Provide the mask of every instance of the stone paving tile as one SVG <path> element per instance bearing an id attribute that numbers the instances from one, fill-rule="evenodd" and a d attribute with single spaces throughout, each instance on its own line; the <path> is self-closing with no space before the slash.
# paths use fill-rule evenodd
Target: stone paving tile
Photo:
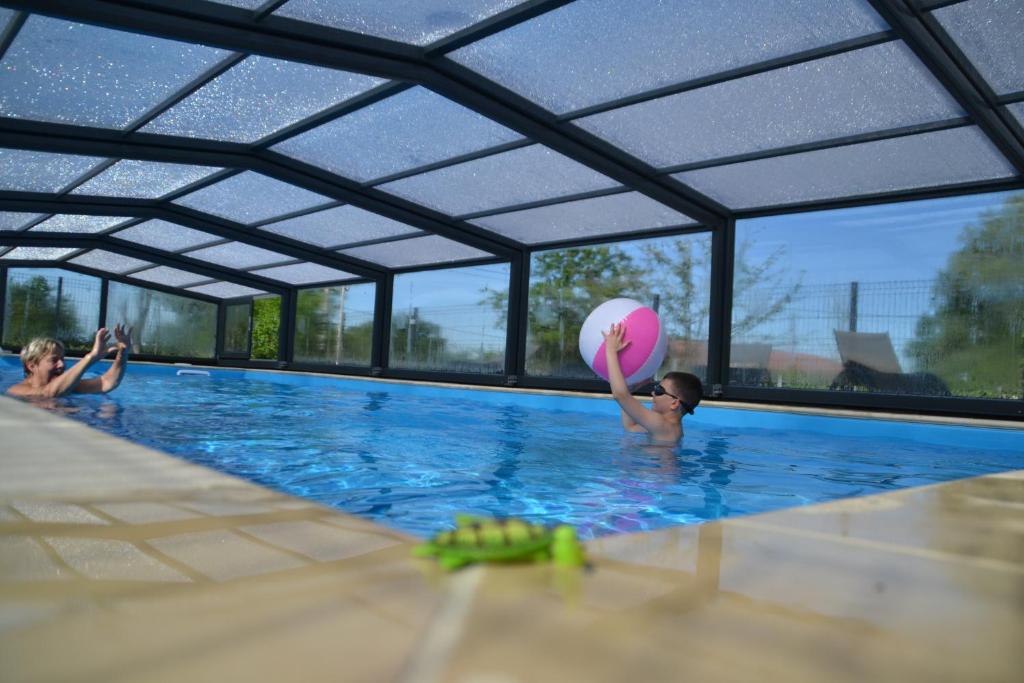
<path id="1" fill-rule="evenodd" d="M 198 514 L 164 503 L 141 501 L 143 502 L 120 502 L 94 503 L 93 507 L 119 520 L 132 524 L 143 524 L 173 521 L 195 518 Z"/>
<path id="2" fill-rule="evenodd" d="M 186 582 L 192 580 L 170 566 L 147 554 L 134 544 L 124 541 L 109 539 L 101 539 L 48 537 L 44 540 L 53 548 L 68 565 L 85 577 L 96 580 L 115 581 Z"/>
<path id="3" fill-rule="evenodd" d="M 395 539 L 383 535 L 344 530 L 336 527 L 307 521 L 298 521 L 239 527 L 240 530 L 257 537 L 267 542 L 301 554 L 319 561 L 332 561 L 365 554 L 398 544 Z"/>
<path id="4" fill-rule="evenodd" d="M 72 573 L 53 560 L 42 545 L 35 539 L 22 536 L 0 536 L 0 581 L 41 581 L 58 580 L 71 578 Z"/>
<path id="5" fill-rule="evenodd" d="M 13 501 L 10 506 L 36 523 L 88 524 L 97 525 L 107 525 L 111 523 L 78 505 L 53 502 L 21 501 Z"/>
<path id="6" fill-rule="evenodd" d="M 209 531 L 183 534 L 154 539 L 149 543 L 161 552 L 215 581 L 226 581 L 243 577 L 256 576 L 304 566 L 305 562 L 289 554 L 277 551 L 228 531 Z"/>

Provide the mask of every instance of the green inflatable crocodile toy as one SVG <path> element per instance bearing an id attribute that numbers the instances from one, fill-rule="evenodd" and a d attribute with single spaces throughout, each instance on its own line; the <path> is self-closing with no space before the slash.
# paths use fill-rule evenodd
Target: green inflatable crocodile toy
<path id="1" fill-rule="evenodd" d="M 585 564 L 583 549 L 572 526 L 561 525 L 553 529 L 515 518 L 495 519 L 465 515 L 456 515 L 456 530 L 441 532 L 426 542 L 414 548 L 413 553 L 419 557 L 437 557 L 439 563 L 445 570 L 454 570 L 471 563 L 482 562 L 510 563 L 515 562 L 543 562 L 552 561 L 559 566 L 579 567 Z"/>

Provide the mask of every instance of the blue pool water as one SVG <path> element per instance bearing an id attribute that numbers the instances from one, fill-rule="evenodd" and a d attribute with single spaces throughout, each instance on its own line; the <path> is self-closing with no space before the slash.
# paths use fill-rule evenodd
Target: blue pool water
<path id="1" fill-rule="evenodd" d="M 210 376 L 178 376 L 176 367 L 133 364 L 119 390 L 106 396 L 77 396 L 61 401 L 69 416 L 111 433 L 287 493 L 308 498 L 423 537 L 451 525 L 454 512 L 522 516 L 541 523 L 565 522 L 577 526 L 585 537 L 658 528 L 933 483 L 1024 467 L 1024 430 L 974 428 L 760 412 L 703 406 L 685 421 L 686 437 L 676 449 L 649 446 L 644 435 L 622 433 L 615 405 L 610 400 L 433 387 L 239 370 L 212 370 Z M 21 372 L 15 358 L 0 358 L 0 390 L 19 380 Z"/>

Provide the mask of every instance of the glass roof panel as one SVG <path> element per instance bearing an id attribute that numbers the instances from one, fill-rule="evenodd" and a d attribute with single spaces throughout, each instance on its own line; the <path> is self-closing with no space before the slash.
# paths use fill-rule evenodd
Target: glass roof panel
<path id="1" fill-rule="evenodd" d="M 7 260 L 57 260 L 62 258 L 79 250 L 74 248 L 36 247 L 20 247 L 15 247 L 15 248 L 0 256 L 0 259 Z"/>
<path id="2" fill-rule="evenodd" d="M 0 63 L 0 116 L 110 128 L 123 129 L 230 53 L 217 49 L 32 15 L 28 18 Z"/>
<path id="3" fill-rule="evenodd" d="M 482 258 L 494 256 L 488 252 L 436 235 L 430 235 L 340 250 L 341 253 L 391 268 L 397 268 Z"/>
<path id="4" fill-rule="evenodd" d="M 129 277 L 157 284 L 173 287 L 181 287 L 212 279 L 206 276 L 166 266 L 159 266 L 154 268 L 133 273 Z"/>
<path id="5" fill-rule="evenodd" d="M 380 186 L 382 190 L 404 197 L 452 215 L 465 214 L 617 186 L 615 181 L 542 145 L 521 148 L 394 181 Z"/>
<path id="6" fill-rule="evenodd" d="M 252 296 L 267 293 L 262 290 L 251 288 L 238 284 L 220 281 L 204 285 L 187 288 L 190 291 L 195 292 L 218 298 L 231 298 L 247 296 Z"/>
<path id="7" fill-rule="evenodd" d="M 378 0 L 289 0 L 275 14 L 364 34 L 417 45 L 426 45 L 474 24 L 523 2 L 525 0 L 389 0 L 385 2 Z"/>
<path id="8" fill-rule="evenodd" d="M 346 205 L 316 212 L 274 223 L 263 225 L 260 229 L 304 242 L 323 247 L 337 247 L 347 244 L 420 232 L 417 228 L 350 205 Z"/>
<path id="9" fill-rule="evenodd" d="M 29 223 L 43 217 L 46 214 L 41 214 L 18 212 L 6 212 L 0 211 L 0 230 L 19 230 Z"/>
<path id="10" fill-rule="evenodd" d="M 1024 51 L 1022 44 L 1024 33 L 1024 4 L 1016 0 L 971 0 L 935 10 L 933 14 L 996 93 L 1003 94 L 1024 90 Z"/>
<path id="11" fill-rule="evenodd" d="M 905 45 L 896 41 L 649 101 L 579 119 L 575 123 L 657 167 L 704 160 L 964 116 L 963 111 Z"/>
<path id="12" fill-rule="evenodd" d="M 255 10 L 266 4 L 268 0 L 211 0 L 214 2 L 239 8 Z"/>
<path id="13" fill-rule="evenodd" d="M 135 219 L 130 217 L 120 216 L 107 216 L 64 214 L 58 214 L 30 228 L 30 232 L 58 232 L 81 233 L 98 233 L 124 222 Z"/>
<path id="14" fill-rule="evenodd" d="M 246 224 L 253 223 L 334 201 L 329 198 L 251 171 L 247 171 L 175 199 L 174 203 Z"/>
<path id="15" fill-rule="evenodd" d="M 173 252 L 224 239 L 215 235 L 183 226 L 160 219 L 152 219 L 111 234 L 112 237 L 163 250 Z"/>
<path id="16" fill-rule="evenodd" d="M 953 129 L 684 172 L 672 176 L 732 208 L 739 209 L 918 188 L 1015 176 L 1015 171 L 982 133 L 974 126 Z"/>
<path id="17" fill-rule="evenodd" d="M 555 112 L 562 113 L 888 29 L 865 0 L 837 3 L 832 0 L 679 0 L 671 3 L 661 0 L 578 0 L 453 52 L 449 57 Z"/>
<path id="18" fill-rule="evenodd" d="M 230 242 L 189 252 L 182 255 L 202 260 L 233 268 L 245 269 L 268 264 L 294 261 L 295 258 L 240 242 Z"/>
<path id="19" fill-rule="evenodd" d="M 4 8 L 0 8 L 0 35 L 6 30 L 8 24 L 15 14 L 15 10 L 8 9 Z"/>
<path id="20" fill-rule="evenodd" d="M 70 262 L 82 266 L 113 273 L 124 273 L 131 270 L 135 270 L 153 264 L 147 261 L 99 249 L 95 249 L 71 259 Z"/>
<path id="21" fill-rule="evenodd" d="M 57 193 L 105 160 L 99 157 L 80 156 L 23 150 L 0 148 L 0 189 L 4 190 Z"/>
<path id="22" fill-rule="evenodd" d="M 248 143 L 254 142 L 322 110 L 344 101 L 386 81 L 374 77 L 259 56 L 252 56 L 243 60 L 143 127 L 141 131 L 145 132 Z"/>
<path id="23" fill-rule="evenodd" d="M 221 168 L 136 160 L 121 160 L 73 190 L 71 194 L 157 199 L 222 170 Z"/>
<path id="24" fill-rule="evenodd" d="M 285 282 L 294 285 L 302 285 L 338 281 L 358 277 L 350 273 L 314 263 L 297 263 L 294 264 L 259 270 L 252 271 L 253 274 Z"/>
<path id="25" fill-rule="evenodd" d="M 1020 102 L 1007 105 L 1007 109 L 1010 111 L 1020 124 L 1022 126 L 1024 126 L 1024 102 Z"/>
<path id="26" fill-rule="evenodd" d="M 512 141 L 522 139 L 519 134 L 422 87 L 413 87 L 276 145 L 271 149 L 355 180 L 367 181 Z"/>
<path id="27" fill-rule="evenodd" d="M 691 218 L 637 192 L 627 192 L 618 194 L 575 201 L 472 219 L 472 223 L 519 241 L 532 244 L 583 237 L 612 234 L 695 223 Z"/>

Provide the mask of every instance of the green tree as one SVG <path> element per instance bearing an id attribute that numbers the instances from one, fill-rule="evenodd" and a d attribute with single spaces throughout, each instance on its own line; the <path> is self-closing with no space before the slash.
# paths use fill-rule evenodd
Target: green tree
<path id="1" fill-rule="evenodd" d="M 35 275 L 25 279 L 8 278 L 3 333 L 4 344 L 20 347 L 35 337 L 54 337 L 62 340 L 68 349 L 88 348 L 91 340 L 79 330 L 79 322 L 71 304 L 58 295 L 58 288 L 47 276 Z"/>
<path id="2" fill-rule="evenodd" d="M 280 296 L 273 296 L 253 299 L 253 321 L 251 358 L 256 359 L 265 359 L 276 360 L 278 356 L 281 300 Z"/>
<path id="3" fill-rule="evenodd" d="M 441 326 L 426 319 L 417 314 L 393 313 L 391 328 L 390 359 L 394 364 L 421 367 L 442 367 L 445 363 L 445 355 L 448 343 L 442 332 Z"/>
<path id="4" fill-rule="evenodd" d="M 933 291 L 938 304 L 934 314 L 922 317 L 918 322 L 915 341 L 908 348 L 920 369 L 934 372 L 944 379 L 954 394 L 1021 399 L 1024 385 L 1024 236 L 1024 194 L 1016 194 L 1008 199 L 998 211 L 987 212 L 981 216 L 979 224 L 966 226 L 960 238 L 961 247 L 949 257 L 946 267 L 937 277 Z"/>

